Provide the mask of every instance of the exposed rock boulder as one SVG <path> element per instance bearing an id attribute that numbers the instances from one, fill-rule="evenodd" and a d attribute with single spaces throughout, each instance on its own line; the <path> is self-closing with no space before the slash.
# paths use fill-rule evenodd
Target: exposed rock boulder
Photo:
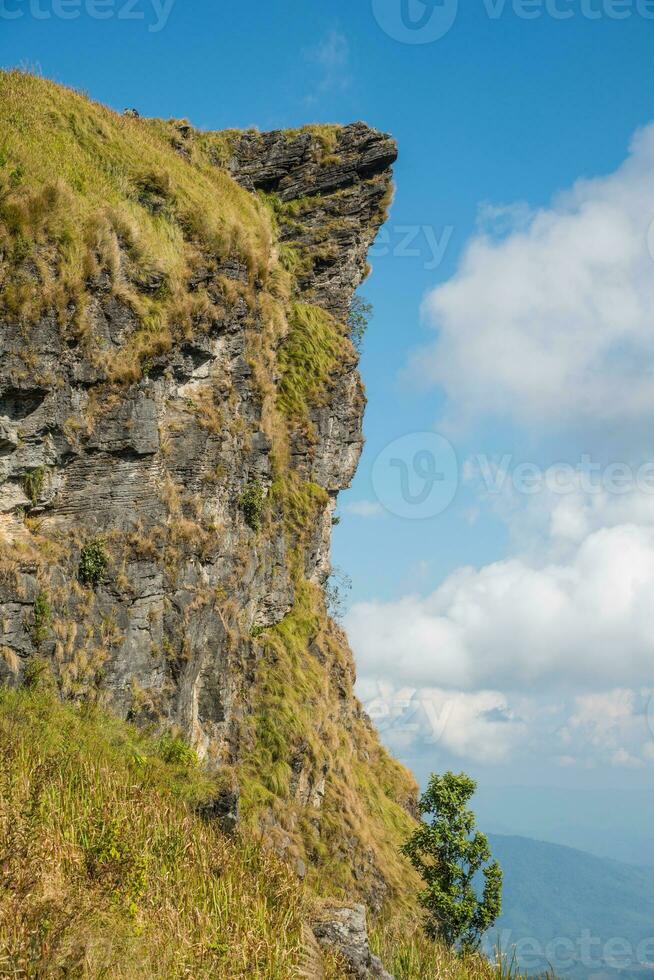
<path id="1" fill-rule="evenodd" d="M 379 958 L 371 954 L 366 923 L 366 908 L 360 904 L 326 909 L 323 918 L 313 924 L 313 931 L 320 945 L 339 954 L 351 972 L 351 976 L 365 980 L 376 978 L 383 980 L 394 980 L 384 968 Z"/>

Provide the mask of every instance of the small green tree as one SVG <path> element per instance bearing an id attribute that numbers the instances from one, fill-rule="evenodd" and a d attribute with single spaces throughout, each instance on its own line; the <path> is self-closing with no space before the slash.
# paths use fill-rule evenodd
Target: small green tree
<path id="1" fill-rule="evenodd" d="M 260 530 L 265 506 L 265 493 L 263 485 L 258 482 L 250 482 L 245 488 L 239 498 L 239 505 L 243 513 L 244 519 L 247 525 L 255 532 Z"/>
<path id="2" fill-rule="evenodd" d="M 440 940 L 465 952 L 473 952 L 479 949 L 484 934 L 493 924 L 501 912 L 502 870 L 496 860 L 489 864 L 491 853 L 486 835 L 475 831 L 475 814 L 465 806 L 476 791 L 476 784 L 468 775 L 448 772 L 443 776 L 431 775 L 427 790 L 419 802 L 420 813 L 432 817 L 431 822 L 422 822 L 402 849 L 423 878 L 426 886 L 418 898 L 426 913 L 425 930 L 430 938 Z M 481 899 L 476 893 L 474 879 L 479 872 L 483 872 L 484 886 Z"/>
<path id="3" fill-rule="evenodd" d="M 352 342 L 357 351 L 361 351 L 365 333 L 373 314 L 373 305 L 365 301 L 362 297 L 355 295 L 352 300 L 348 316 L 348 322 Z"/>
<path id="4" fill-rule="evenodd" d="M 100 583 L 108 565 L 109 560 L 104 543 L 101 539 L 96 539 L 82 548 L 78 567 L 78 579 L 83 585 L 94 587 Z"/>

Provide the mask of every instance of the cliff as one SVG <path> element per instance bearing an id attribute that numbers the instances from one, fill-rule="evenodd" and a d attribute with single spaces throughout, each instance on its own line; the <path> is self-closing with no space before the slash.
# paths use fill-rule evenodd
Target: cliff
<path id="1" fill-rule="evenodd" d="M 330 569 L 330 536 L 337 493 L 349 484 L 360 457 L 365 399 L 347 321 L 352 295 L 367 273 L 366 254 L 387 213 L 396 148 L 393 139 L 362 124 L 269 133 L 201 133 L 187 123 L 122 116 L 49 82 L 14 72 L 0 75 L 0 492 L 0 678 L 6 685 L 52 686 L 64 700 L 97 701 L 124 719 L 187 738 L 221 784 L 210 810 L 224 827 L 254 827 L 321 894 L 359 896 L 375 909 L 404 901 L 414 877 L 396 847 L 411 825 L 416 790 L 412 778 L 387 755 L 353 692 L 354 665 L 344 634 L 327 614 L 323 588 Z"/>

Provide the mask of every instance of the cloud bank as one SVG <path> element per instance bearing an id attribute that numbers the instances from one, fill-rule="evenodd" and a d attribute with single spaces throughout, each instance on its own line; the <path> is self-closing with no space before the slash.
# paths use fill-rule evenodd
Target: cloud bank
<path id="1" fill-rule="evenodd" d="M 654 487 L 607 491 L 605 482 L 590 490 L 581 468 L 564 496 L 545 482 L 533 496 L 518 492 L 510 481 L 497 493 L 469 460 L 463 477 L 477 499 L 470 512 L 477 522 L 488 507 L 508 525 L 509 557 L 480 568 L 464 567 L 451 574 L 429 595 L 409 594 L 390 602 L 372 601 L 355 604 L 345 620 L 361 674 L 360 691 L 386 737 L 396 749 L 439 745 L 445 754 L 486 764 L 502 763 L 521 753 L 562 766 L 637 768 L 654 764 L 654 615 Z M 548 208 L 534 211 L 523 205 L 484 208 L 481 227 L 470 241 L 454 276 L 427 295 L 423 312 L 438 334 L 434 343 L 415 357 L 412 370 L 446 392 L 450 419 L 469 424 L 495 416 L 528 430 L 533 446 L 580 433 L 608 439 L 632 462 L 635 428 L 648 437 L 654 414 L 654 133 L 653 124 L 635 134 L 627 160 L 610 176 L 579 181 Z"/>
<path id="2" fill-rule="evenodd" d="M 423 313 L 438 333 L 436 343 L 415 358 L 413 370 L 446 390 L 453 416 L 473 419 L 491 412 L 529 426 L 592 425 L 637 421 L 654 417 L 654 263 L 652 256 L 654 205 L 654 124 L 635 134 L 627 160 L 610 176 L 580 181 L 549 208 L 525 215 L 524 208 L 494 209 L 493 230 L 501 209 L 507 228 L 502 235 L 482 230 L 468 244 L 456 275 L 426 296 Z"/>

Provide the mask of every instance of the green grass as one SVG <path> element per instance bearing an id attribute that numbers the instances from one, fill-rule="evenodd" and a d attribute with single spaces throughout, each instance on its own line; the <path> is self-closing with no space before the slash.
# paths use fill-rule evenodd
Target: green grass
<path id="1" fill-rule="evenodd" d="M 338 366 L 352 356 L 351 347 L 345 335 L 345 328 L 325 311 L 318 307 L 301 303 L 293 303 L 289 317 L 289 334 L 279 351 L 279 362 L 282 375 L 279 400 L 280 408 L 287 418 L 300 423 L 308 424 L 311 408 L 321 403 L 327 394 L 330 381 Z"/>
<path id="2" fill-rule="evenodd" d="M 388 900 L 397 908 L 411 909 L 419 884 L 408 862 L 401 855 L 398 848 L 415 826 L 404 806 L 416 791 L 411 775 L 386 753 L 365 717 L 354 712 L 353 678 L 349 651 L 339 630 L 328 619 L 320 591 L 304 579 L 296 567 L 296 598 L 294 608 L 278 625 L 264 632 L 258 639 L 261 649 L 252 697 L 252 711 L 243 734 L 240 765 L 238 769 L 243 818 L 250 827 L 259 827 L 263 814 L 273 813 L 277 829 L 269 832 L 290 840 L 290 856 L 301 857 L 308 865 L 308 883 L 318 895 L 351 899 L 374 888 L 374 871 L 369 858 L 381 869 L 388 884 Z M 296 777 L 291 762 L 299 759 L 311 795 L 325 774 L 324 796 L 318 809 L 297 799 Z M 349 700 L 351 715 L 346 722 L 338 708 L 344 698 Z M 343 851 L 344 840 L 349 842 L 351 853 Z"/>
<path id="3" fill-rule="evenodd" d="M 289 872 L 255 843 L 229 841 L 196 814 L 198 807 L 216 793 L 216 782 L 205 774 L 188 748 L 169 736 L 157 740 L 96 709 L 61 705 L 43 691 L 0 692 L 0 945 L 0 975 L 44 977 L 236 977 L 287 978 L 301 975 L 302 927 L 309 904 Z"/>
<path id="4" fill-rule="evenodd" d="M 176 151 L 164 125 L 120 115 L 63 86 L 18 71 L 0 72 L 0 132 L 6 134 L 0 143 L 0 245 L 5 257 L 0 277 L 3 312 L 29 325 L 54 308 L 63 328 L 83 336 L 89 331 L 88 307 L 91 294 L 104 276 L 115 296 L 134 312 L 142 327 L 129 339 L 121 365 L 109 365 L 133 378 L 127 366 L 170 347 L 175 331 L 192 330 L 200 321 L 210 321 L 215 300 L 204 289 L 189 289 L 189 280 L 198 264 L 214 264 L 228 257 L 238 257 L 249 269 L 251 278 L 264 281 L 275 264 L 270 210 L 255 196 L 238 186 L 218 164 L 220 152 L 197 151 L 191 161 Z M 223 145 L 220 134 L 207 135 L 203 144 Z"/>
<path id="5" fill-rule="evenodd" d="M 338 135 L 342 127 L 336 124 L 309 124 L 302 127 L 285 131 L 286 138 L 291 141 L 295 139 L 300 135 L 309 134 L 318 140 L 324 155 L 328 156 L 333 154 L 338 142 Z"/>

